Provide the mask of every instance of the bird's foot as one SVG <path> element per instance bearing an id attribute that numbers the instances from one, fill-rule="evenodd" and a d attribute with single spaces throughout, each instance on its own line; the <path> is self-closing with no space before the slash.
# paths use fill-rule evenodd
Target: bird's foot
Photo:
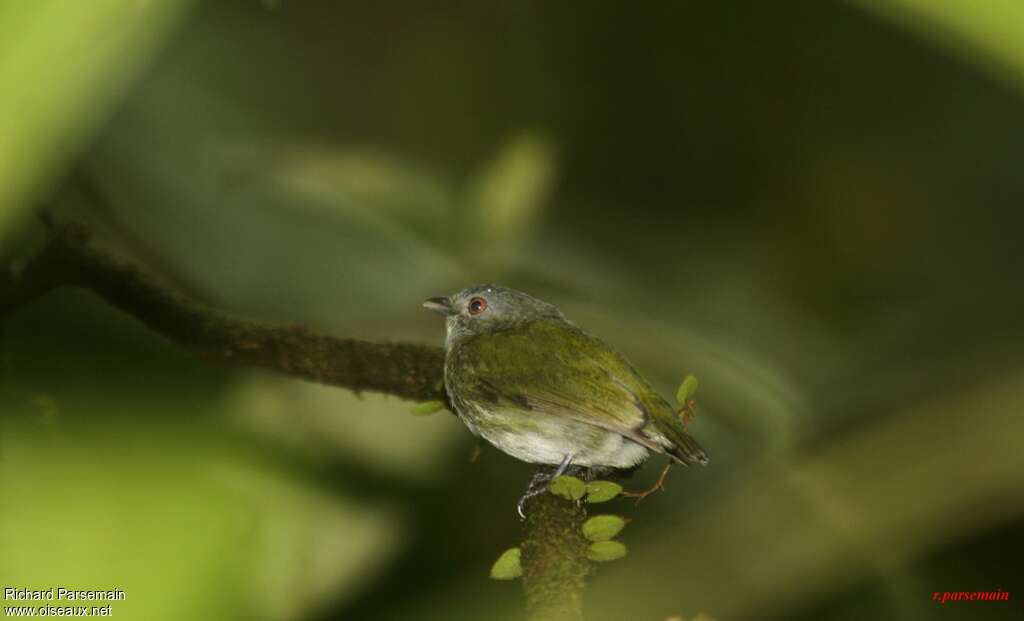
<path id="1" fill-rule="evenodd" d="M 572 459 L 575 455 L 566 455 L 560 464 L 551 472 L 547 472 L 540 470 L 534 474 L 526 490 L 517 503 L 517 513 L 521 520 L 525 520 L 525 508 L 526 502 L 530 499 L 548 491 L 551 481 L 555 478 L 562 475 L 569 467 Z"/>
<path id="2" fill-rule="evenodd" d="M 627 497 L 636 498 L 636 504 L 651 494 L 659 490 L 665 491 L 665 482 L 673 462 L 669 461 L 664 467 L 654 485 L 650 488 L 637 492 L 633 492 L 625 491 L 621 492 L 622 496 Z"/>
<path id="3" fill-rule="evenodd" d="M 525 506 L 527 501 L 547 491 L 551 480 L 553 476 L 545 472 L 536 472 L 533 476 L 525 492 L 519 499 L 516 506 L 518 514 L 521 520 L 525 520 Z"/>

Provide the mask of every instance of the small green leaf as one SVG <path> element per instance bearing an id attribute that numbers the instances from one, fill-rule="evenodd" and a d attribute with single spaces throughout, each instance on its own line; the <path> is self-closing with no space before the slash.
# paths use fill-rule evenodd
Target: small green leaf
<path id="1" fill-rule="evenodd" d="M 611 481 L 599 480 L 586 483 L 587 496 L 586 497 L 587 502 L 594 503 L 601 503 L 611 500 L 620 494 L 623 490 L 622 486 Z"/>
<path id="2" fill-rule="evenodd" d="M 571 476 L 564 475 L 553 478 L 549 486 L 549 491 L 553 494 L 573 501 L 581 499 L 586 493 L 586 484 L 578 478 Z"/>
<path id="3" fill-rule="evenodd" d="M 520 548 L 514 547 L 503 552 L 493 565 L 490 571 L 490 578 L 497 580 L 511 580 L 520 577 L 522 573 Z"/>
<path id="4" fill-rule="evenodd" d="M 615 560 L 626 556 L 627 552 L 626 546 L 620 542 L 616 541 L 600 541 L 591 544 L 588 548 L 587 557 L 591 560 L 597 562 L 605 562 Z"/>
<path id="5" fill-rule="evenodd" d="M 433 400 L 417 403 L 410 411 L 413 415 L 420 416 L 430 415 L 444 408 L 445 407 L 444 403 L 438 400 Z"/>
<path id="6" fill-rule="evenodd" d="M 614 515 L 597 515 L 585 521 L 582 526 L 583 535 L 589 540 L 595 542 L 607 541 L 612 539 L 619 534 L 626 525 L 626 521 L 621 517 Z"/>
<path id="7" fill-rule="evenodd" d="M 698 380 L 694 375 L 690 374 L 684 380 L 678 389 L 676 397 L 679 404 L 685 406 L 695 393 L 698 387 Z"/>

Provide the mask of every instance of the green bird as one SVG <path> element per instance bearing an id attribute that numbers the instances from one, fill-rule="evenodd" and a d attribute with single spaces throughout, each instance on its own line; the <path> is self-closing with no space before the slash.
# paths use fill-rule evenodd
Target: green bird
<path id="1" fill-rule="evenodd" d="M 445 386 L 452 405 L 469 429 L 502 451 L 527 463 L 557 465 L 556 476 L 570 465 L 594 469 L 631 469 L 641 464 L 655 451 L 685 465 L 709 463 L 705 451 L 688 432 L 675 409 L 643 379 L 628 361 L 602 341 L 577 327 L 555 306 L 522 292 L 494 285 L 476 285 L 448 297 L 430 298 L 423 306 L 446 317 Z"/>

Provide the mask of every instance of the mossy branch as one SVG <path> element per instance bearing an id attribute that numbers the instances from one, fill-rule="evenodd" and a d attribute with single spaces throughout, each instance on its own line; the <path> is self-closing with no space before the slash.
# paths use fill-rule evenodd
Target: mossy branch
<path id="1" fill-rule="evenodd" d="M 525 538 L 522 544 L 523 583 L 529 619 L 533 621 L 583 621 L 583 593 L 585 580 L 593 565 L 587 558 L 588 542 L 581 531 L 585 515 L 580 503 L 548 493 L 537 496 L 528 503 L 524 525 Z"/>
<path id="2" fill-rule="evenodd" d="M 260 367 L 308 380 L 358 391 L 373 391 L 418 401 L 446 399 L 443 387 L 443 350 L 437 347 L 403 343 L 377 343 L 322 334 L 297 325 L 273 325 L 232 316 L 208 307 L 159 282 L 151 275 L 92 243 L 90 234 L 83 226 L 73 223 L 55 223 L 46 217 L 50 239 L 43 250 L 18 273 L 6 271 L 0 279 L 0 317 L 59 286 L 76 286 L 91 290 L 112 305 L 139 320 L 151 329 L 205 360 L 235 366 Z"/>
<path id="3" fill-rule="evenodd" d="M 43 216 L 49 235 L 45 248 L 20 270 L 0 270 L 0 318 L 57 288 L 68 286 L 86 288 L 164 337 L 207 361 L 241 367 L 256 367 L 355 391 L 371 391 L 417 401 L 439 400 L 448 403 L 443 384 L 444 353 L 441 348 L 407 343 L 379 343 L 327 335 L 296 325 L 274 325 L 233 316 L 204 305 L 158 281 L 155 277 L 94 243 L 88 229 L 74 222 L 58 222 Z M 587 543 L 580 530 L 585 511 L 577 503 L 544 493 L 529 503 L 522 548 L 523 578 L 530 621 L 581 621 L 584 580 L 591 566 L 586 557 Z"/>

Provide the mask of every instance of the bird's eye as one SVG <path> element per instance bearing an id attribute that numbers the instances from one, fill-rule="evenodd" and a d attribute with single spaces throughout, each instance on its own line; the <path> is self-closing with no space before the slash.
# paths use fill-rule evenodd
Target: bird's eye
<path id="1" fill-rule="evenodd" d="M 470 300 L 468 306 L 468 310 L 471 315 L 478 315 L 483 312 L 487 308 L 487 304 L 486 300 L 480 297 L 475 297 Z"/>

